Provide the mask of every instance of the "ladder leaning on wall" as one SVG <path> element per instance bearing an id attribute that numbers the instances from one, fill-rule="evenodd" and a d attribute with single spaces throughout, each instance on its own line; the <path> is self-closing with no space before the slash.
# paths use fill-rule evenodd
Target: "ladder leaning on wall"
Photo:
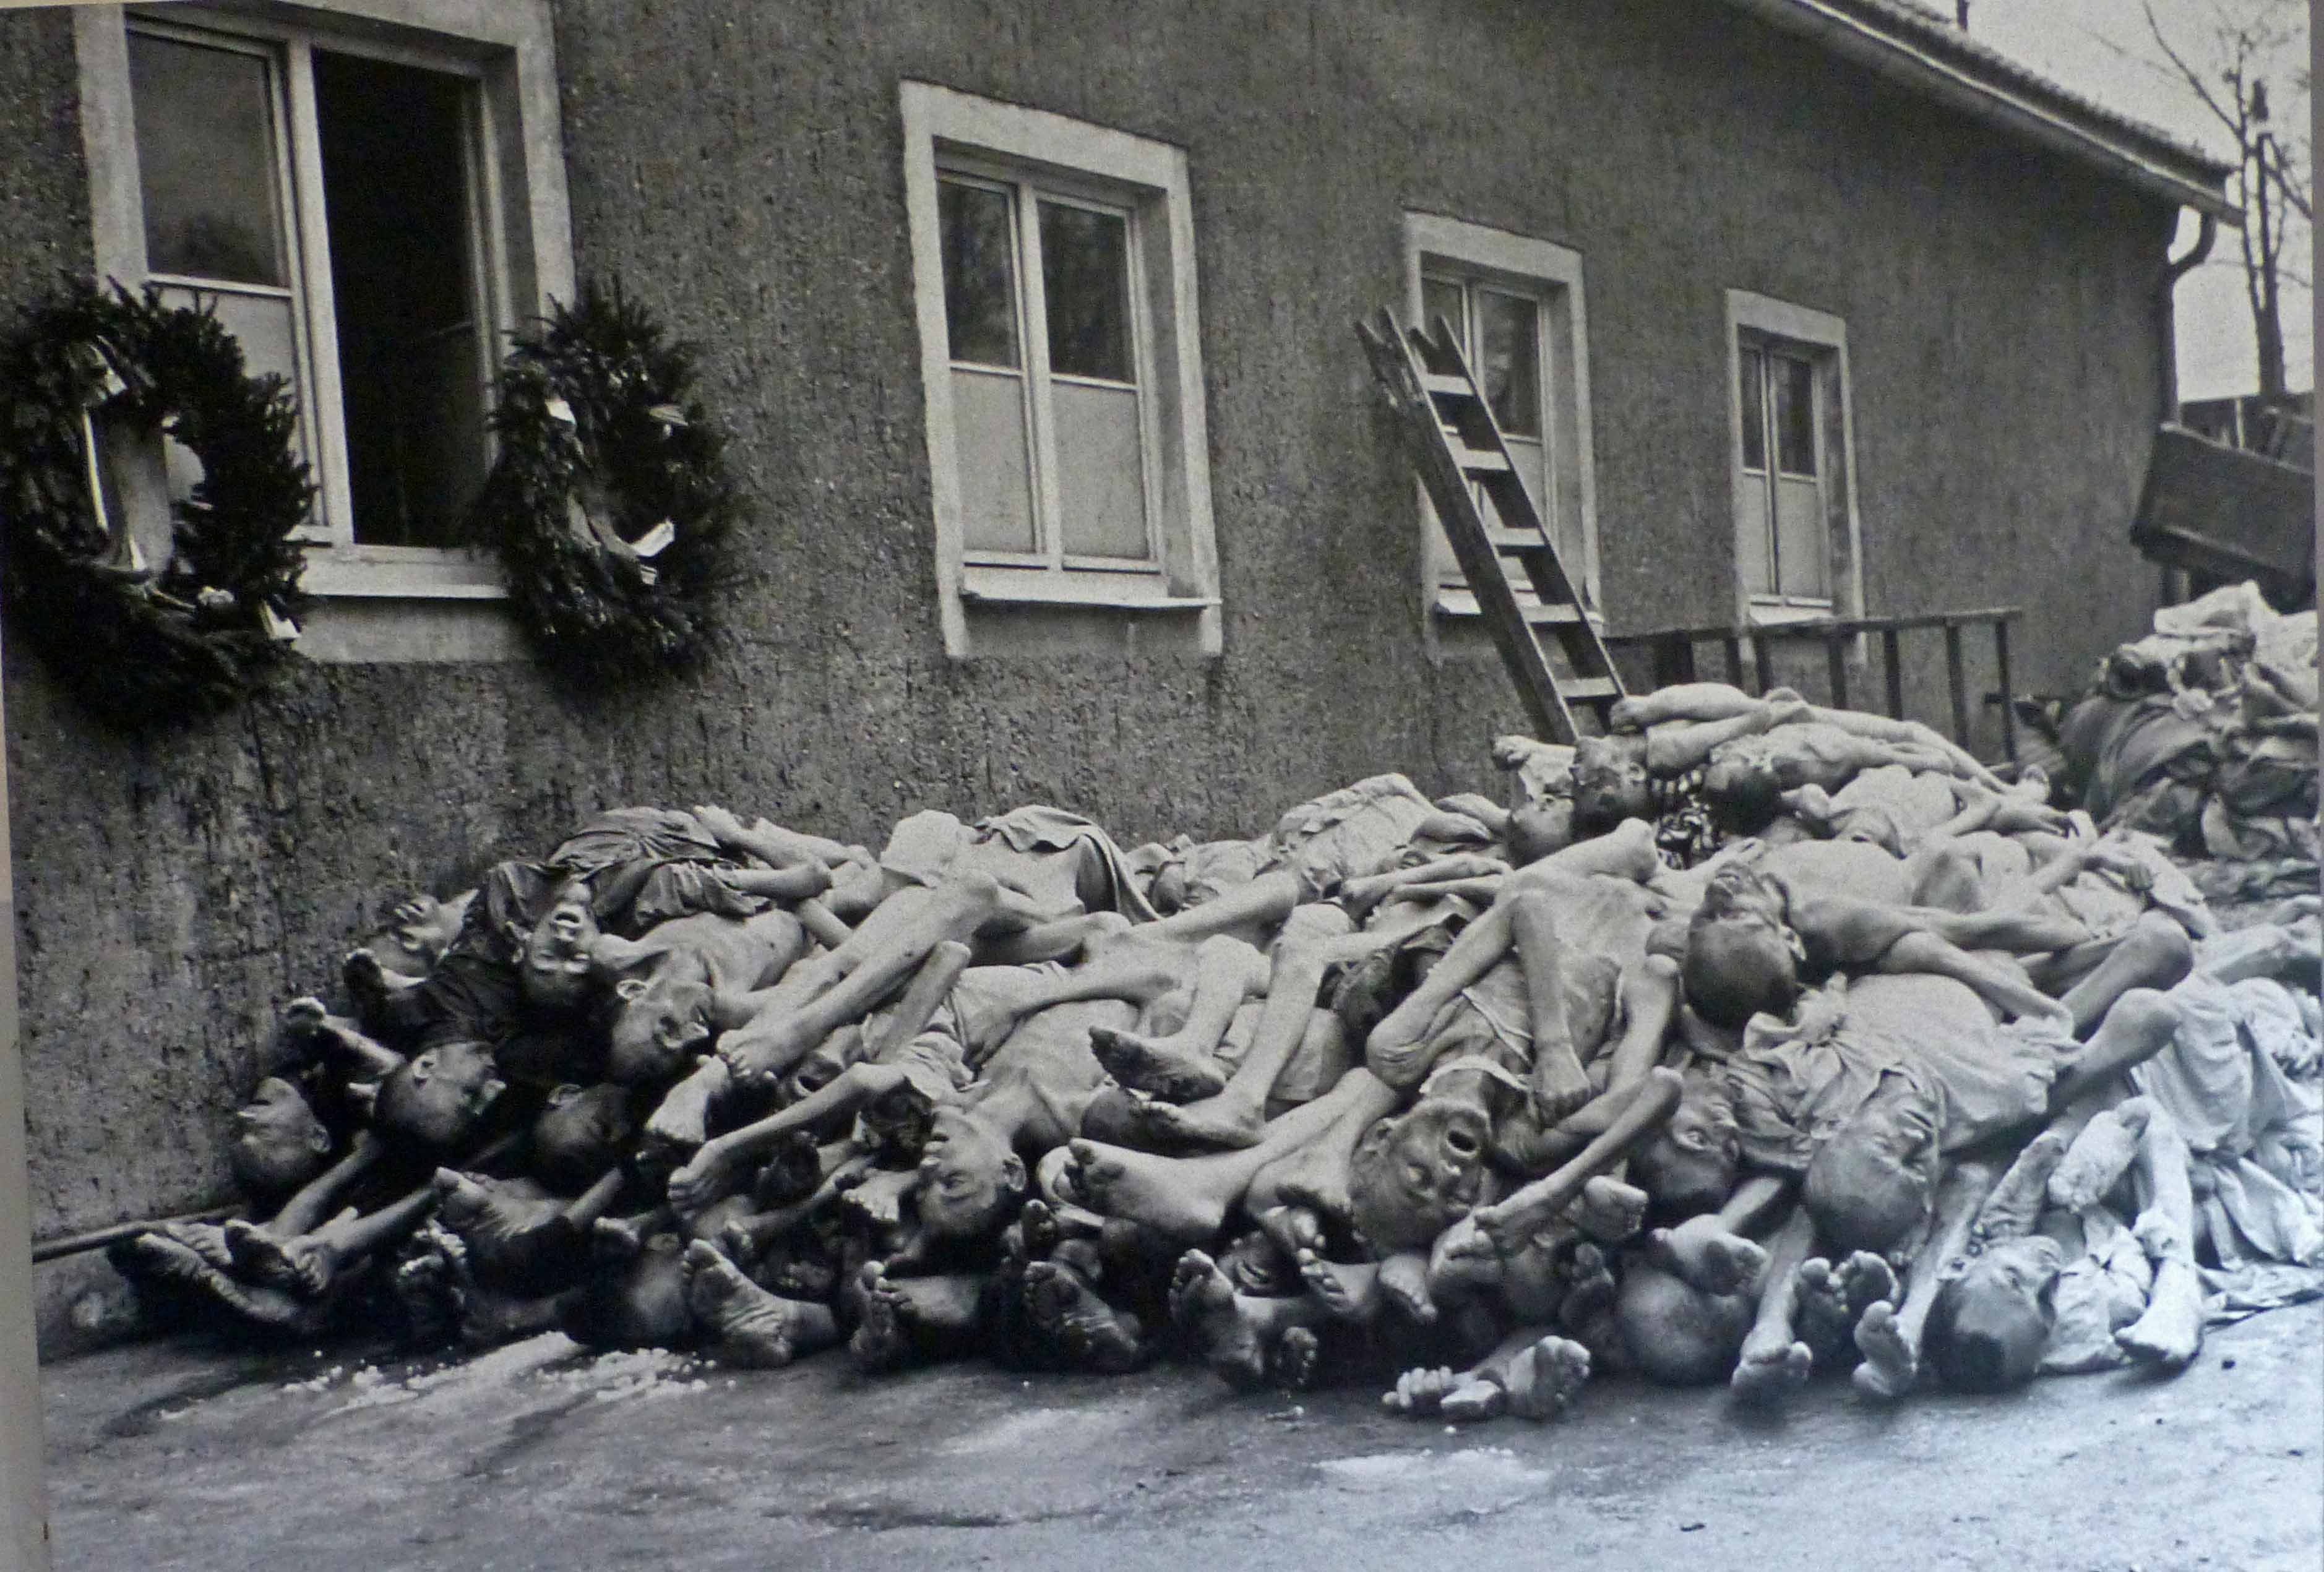
<path id="1" fill-rule="evenodd" d="M 1396 414 L 1407 450 L 1488 627 L 1540 737 L 1568 744 L 1583 733 L 1576 712 L 1590 718 L 1593 733 L 1606 732 L 1610 707 L 1625 694 L 1619 676 L 1513 463 L 1499 428 L 1444 318 L 1427 329 L 1401 330 L 1385 308 L 1374 321 L 1356 324 L 1373 371 Z M 1488 524 L 1477 501 L 1478 490 L 1491 501 L 1499 527 Z M 1534 603 L 1520 601 L 1520 585 L 1533 591 Z"/>

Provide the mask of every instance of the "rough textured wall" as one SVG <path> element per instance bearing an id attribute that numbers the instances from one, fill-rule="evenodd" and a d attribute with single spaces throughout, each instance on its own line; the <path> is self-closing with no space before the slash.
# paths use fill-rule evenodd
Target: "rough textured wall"
<path id="1" fill-rule="evenodd" d="M 704 377 L 760 519 L 744 543 L 733 645 L 704 680 L 648 694 L 572 697 L 523 666 L 317 667 L 269 701 L 166 740 L 123 740 L 78 713 L 27 659 L 11 663 L 6 694 L 37 1228 L 43 1235 L 210 1199 L 224 1187 L 217 1142 L 276 1006 L 322 983 L 383 891 L 456 887 L 493 858 L 540 846 L 588 808 L 711 798 L 856 839 L 924 804 L 972 813 L 1040 799 L 1090 812 L 1130 841 L 1162 832 L 1251 832 L 1299 796 L 1386 768 L 1439 789 L 1486 785 L 1485 740 L 1519 716 L 1482 646 L 1428 665 L 1416 613 L 1414 504 L 1348 324 L 1401 291 L 1401 211 L 1432 210 L 1573 245 L 1585 256 L 1605 588 L 1618 626 L 1720 616 L 1731 571 L 1722 290 L 1743 287 L 1844 316 L 1850 334 L 1869 602 L 1877 611 L 2050 597 L 2053 614 L 2028 632 L 2021 687 L 2057 687 L 2144 617 L 2150 575 L 2120 546 L 2154 396 L 2150 300 L 2169 216 L 1886 91 L 1717 7 L 1669 0 L 1342 0 L 1310 5 L 1105 0 L 979 6 L 921 0 L 590 0 L 560 7 L 558 46 L 576 248 L 584 272 L 617 276 L 705 349 Z M 938 635 L 895 87 L 908 75 L 1179 142 L 1190 152 L 1225 628 L 1222 659 L 945 660 Z M 0 16 L 0 284 L 14 298 L 86 254 L 68 23 Z"/>

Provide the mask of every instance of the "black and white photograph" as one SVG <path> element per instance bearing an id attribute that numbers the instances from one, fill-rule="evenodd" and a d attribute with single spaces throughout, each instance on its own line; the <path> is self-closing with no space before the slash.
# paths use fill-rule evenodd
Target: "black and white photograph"
<path id="1" fill-rule="evenodd" d="M 1105 1568 L 2311 1572 L 2324 1562 L 2324 888 L 2320 851 L 2310 5 L 2295 0 L 4 0 L 0 41 L 0 1567 L 6 1572 Z"/>

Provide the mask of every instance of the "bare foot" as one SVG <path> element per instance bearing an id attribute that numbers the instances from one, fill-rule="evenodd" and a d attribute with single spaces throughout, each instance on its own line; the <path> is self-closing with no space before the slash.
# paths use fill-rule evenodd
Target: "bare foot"
<path id="1" fill-rule="evenodd" d="M 1504 1380 L 1510 1413 L 1541 1422 L 1562 1417 L 1579 1395 L 1592 1371 L 1590 1352 L 1578 1342 L 1548 1335 L 1523 1350 L 1510 1361 Z"/>
<path id="2" fill-rule="evenodd" d="M 836 1328 L 826 1308 L 781 1299 L 752 1283 L 733 1264 L 707 1244 L 697 1240 L 687 1246 L 683 1258 L 688 1305 L 707 1349 L 719 1362 L 753 1368 L 778 1368 L 836 1339 Z"/>
<path id="3" fill-rule="evenodd" d="M 1424 1324 L 1434 1323 L 1439 1315 L 1432 1291 L 1428 1257 L 1418 1252 L 1401 1252 L 1384 1260 L 1379 1267 L 1376 1284 L 1385 1302 L 1393 1304 L 1414 1321 Z"/>
<path id="4" fill-rule="evenodd" d="M 1176 1240 L 1207 1241 L 1217 1233 L 1223 1221 L 1225 1204 L 1185 1181 L 1178 1161 L 1077 1138 L 1068 1145 L 1074 1162 L 1074 1189 L 1084 1202 L 1101 1214 L 1137 1221 Z"/>
<path id="5" fill-rule="evenodd" d="M 1643 1226 L 1649 1198 L 1644 1190 L 1609 1175 L 1598 1175 L 1586 1181 L 1570 1213 L 1582 1232 L 1603 1244 L 1618 1244 L 1634 1236 Z"/>
<path id="6" fill-rule="evenodd" d="M 1651 1262 L 1698 1292 L 1720 1296 L 1731 1295 L 1757 1283 L 1767 1263 L 1766 1252 L 1757 1244 L 1725 1229 L 1713 1213 L 1689 1218 L 1672 1228 L 1654 1230 L 1646 1239 L 1646 1255 Z"/>
<path id="7" fill-rule="evenodd" d="M 917 1352 L 904 1319 L 902 1301 L 879 1263 L 867 1264 L 862 1275 L 862 1314 L 848 1345 L 860 1367 L 867 1371 L 882 1372 L 899 1368 Z"/>
<path id="8" fill-rule="evenodd" d="M 2193 1268 L 2186 1260 L 2165 1257 L 2157 1267 L 2146 1310 L 2136 1321 L 2116 1333 L 2116 1343 L 2133 1359 L 2174 1372 L 2191 1363 L 2200 1351 L 2204 1328 L 2201 1286 Z M 2149 1242 L 2156 1233 L 2157 1222 L 2143 1216 L 2135 1228 L 2142 1243 L 2156 1253 Z"/>
<path id="9" fill-rule="evenodd" d="M 1172 1038 L 1146 1036 L 1102 1025 L 1089 1027 L 1091 1051 L 1101 1065 L 1122 1087 L 1181 1104 L 1212 1097 L 1223 1089 L 1227 1078 L 1211 1053 L 1194 1053 Z"/>
<path id="10" fill-rule="evenodd" d="M 1031 1322 L 1052 1340 L 1073 1366 L 1110 1374 L 1126 1373 L 1142 1362 L 1146 1352 L 1138 1317 L 1108 1305 L 1077 1271 L 1056 1261 L 1034 1261 L 1026 1265 L 1023 1292 L 1026 1310 Z"/>
<path id="11" fill-rule="evenodd" d="M 1370 1264 L 1343 1264 L 1326 1261 L 1311 1250 L 1302 1250 L 1296 1257 L 1300 1273 L 1306 1289 L 1327 1311 L 1340 1319 L 1370 1321 L 1378 1303 L 1379 1268 Z"/>
<path id="12" fill-rule="evenodd" d="M 1884 1301 L 1869 1306 L 1857 1323 L 1853 1338 L 1864 1360 L 1854 1371 L 1853 1383 L 1865 1395 L 1885 1401 L 1900 1398 L 1911 1391 L 1918 1377 L 1917 1354 L 1903 1336 L 1893 1305 Z"/>
<path id="13" fill-rule="evenodd" d="M 1503 1272 L 1502 1251 L 1495 1240 L 1488 1236 L 1473 1212 L 1440 1234 L 1431 1247 L 1426 1283 L 1432 1299 L 1450 1299 L 1464 1289 L 1491 1286 L 1500 1282 Z"/>
<path id="14" fill-rule="evenodd" d="M 329 1014 L 323 1001 L 314 996 L 303 996 L 284 1006 L 281 1020 L 283 1029 L 289 1035 L 302 1039 L 312 1037 L 324 1030 Z"/>
<path id="15" fill-rule="evenodd" d="M 844 1192 L 842 1208 L 875 1229 L 892 1229 L 901 1225 L 903 1201 L 915 1186 L 917 1175 L 911 1171 L 873 1170 Z"/>
<path id="16" fill-rule="evenodd" d="M 1600 1321 L 1612 1310 L 1619 1290 L 1602 1250 L 1586 1242 L 1577 1245 L 1559 1269 L 1565 1288 L 1557 1309 L 1557 1322 L 1570 1330 L 1580 1330 Z"/>
<path id="17" fill-rule="evenodd" d="M 1533 1106 L 1543 1126 L 1553 1126 L 1590 1101 L 1596 1092 L 1570 1041 L 1547 1046 L 1537 1053 L 1532 1078 Z"/>
<path id="18" fill-rule="evenodd" d="M 1799 1338 L 1809 1347 L 1819 1362 L 1835 1358 L 1849 1345 L 1855 1320 L 1849 1310 L 1846 1292 L 1834 1273 L 1831 1262 L 1823 1257 L 1810 1257 L 1794 1269 L 1793 1282 L 1794 1301 L 1794 1320 Z"/>
<path id="19" fill-rule="evenodd" d="M 1296 1259 L 1304 1252 L 1321 1253 L 1327 1244 L 1321 1221 L 1313 1208 L 1298 1205 L 1279 1205 L 1262 1209 L 1252 1219 L 1283 1254 Z"/>
<path id="20" fill-rule="evenodd" d="M 1252 1388 L 1263 1384 L 1267 1374 L 1267 1357 L 1258 1328 L 1242 1312 L 1233 1287 L 1212 1258 L 1201 1250 L 1190 1250 L 1179 1260 L 1168 1294 L 1173 1321 L 1200 1345 L 1208 1365 L 1237 1387 Z"/>
<path id="21" fill-rule="evenodd" d="M 1131 1129 L 1139 1138 L 1158 1145 L 1195 1146 L 1241 1151 L 1258 1145 L 1264 1135 L 1264 1121 L 1259 1110 L 1225 1094 L 1185 1103 L 1176 1103 L 1132 1091 L 1127 1105 Z"/>
<path id="22" fill-rule="evenodd" d="M 702 1144 L 686 1163 L 671 1173 L 667 1182 L 666 1192 L 670 1207 L 682 1218 L 694 1218 L 736 1191 L 746 1176 L 748 1160 L 715 1138 Z"/>
<path id="23" fill-rule="evenodd" d="M 715 1093 L 714 1078 L 699 1069 L 669 1090 L 649 1119 L 643 1135 L 646 1143 L 666 1153 L 693 1153 L 708 1140 L 707 1125 Z"/>
<path id="24" fill-rule="evenodd" d="M 1320 1341 L 1314 1330 L 1301 1325 L 1286 1328 L 1277 1341 L 1269 1359 L 1269 1375 L 1274 1385 L 1286 1392 L 1304 1392 L 1312 1388 L 1315 1382 L 1321 1350 Z"/>
<path id="25" fill-rule="evenodd" d="M 1461 1379 L 1447 1366 L 1408 1369 L 1399 1376 L 1395 1388 L 1382 1395 L 1382 1406 L 1392 1411 L 1415 1416 L 1422 1416 L 1437 1412 L 1444 1397 L 1459 1384 Z"/>
<path id="26" fill-rule="evenodd" d="M 637 1218 L 601 1218 L 593 1223 L 590 1241 L 592 1252 L 600 1261 L 616 1264 L 635 1260 L 645 1249 L 646 1233 Z"/>
<path id="27" fill-rule="evenodd" d="M 2048 1199 L 2058 1207 L 2078 1210 L 2098 1204 L 2110 1192 L 2137 1158 L 2139 1143 L 2151 1116 L 2151 1106 L 2143 1099 L 2134 1099 L 2092 1117 L 2061 1160 L 2049 1181 Z"/>
<path id="28" fill-rule="evenodd" d="M 1766 1333 L 1756 1327 L 1744 1344 L 1730 1380 L 1730 1388 L 1739 1399 L 1760 1403 L 1775 1403 L 1806 1381 L 1812 1365 L 1812 1354 L 1805 1343 L 1792 1338 L 1788 1328 L 1779 1328 Z"/>
<path id="29" fill-rule="evenodd" d="M 438 1168 L 432 1182 L 438 1198 L 437 1216 L 443 1227 L 455 1234 L 484 1264 L 487 1276 L 531 1278 L 566 1275 L 579 1267 L 582 1239 L 558 1203 L 513 1198 L 450 1169 Z"/>

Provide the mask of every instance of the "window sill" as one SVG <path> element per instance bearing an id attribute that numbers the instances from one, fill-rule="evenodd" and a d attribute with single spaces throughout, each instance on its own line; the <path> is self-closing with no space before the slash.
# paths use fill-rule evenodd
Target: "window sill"
<path id="1" fill-rule="evenodd" d="M 1221 606 L 1218 596 L 1172 595 L 1157 577 L 1146 575 L 1106 574 L 1050 575 L 972 568 L 964 569 L 960 593 L 963 601 L 972 605 L 1026 605 L 1082 607 L 1138 611 L 1204 611 Z"/>
<path id="2" fill-rule="evenodd" d="M 1754 602 L 1748 607 L 1748 622 L 1754 626 L 1775 626 L 1831 621 L 1836 615 L 1833 604 L 1828 602 L 1819 605 L 1783 604 Z"/>
<path id="3" fill-rule="evenodd" d="M 328 599 L 346 598 L 503 601 L 508 596 L 496 563 L 484 554 L 404 547 L 310 547 L 300 585 L 309 595 Z"/>

